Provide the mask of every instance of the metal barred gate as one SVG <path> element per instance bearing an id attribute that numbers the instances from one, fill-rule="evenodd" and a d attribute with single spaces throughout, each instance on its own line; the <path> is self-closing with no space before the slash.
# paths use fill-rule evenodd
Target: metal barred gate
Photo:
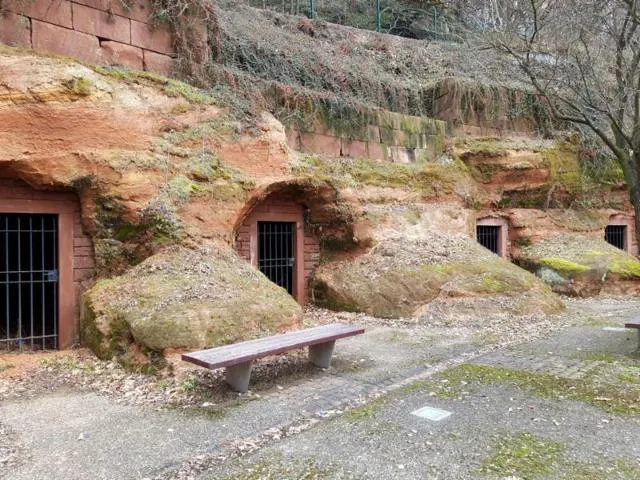
<path id="1" fill-rule="evenodd" d="M 258 222 L 258 264 L 259 270 L 273 282 L 285 289 L 293 296 L 293 270 L 295 263 L 294 244 L 293 240 L 294 226 L 295 224 L 291 222 Z"/>
<path id="2" fill-rule="evenodd" d="M 622 225 L 608 225 L 605 230 L 605 240 L 612 245 L 624 251 L 626 247 L 626 226 Z"/>
<path id="3" fill-rule="evenodd" d="M 58 221 L 57 215 L 0 214 L 0 350 L 33 349 L 55 349 L 58 345 Z"/>
<path id="4" fill-rule="evenodd" d="M 476 236 L 477 240 L 480 244 L 494 253 L 500 255 L 500 247 L 499 243 L 500 235 L 500 226 L 486 226 L 478 225 L 476 228 Z"/>

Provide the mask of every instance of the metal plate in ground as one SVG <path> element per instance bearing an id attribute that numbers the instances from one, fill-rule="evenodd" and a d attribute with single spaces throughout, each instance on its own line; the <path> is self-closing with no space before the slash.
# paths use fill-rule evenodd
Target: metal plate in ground
<path id="1" fill-rule="evenodd" d="M 436 408 L 426 406 L 422 408 L 411 412 L 413 415 L 433 421 L 440 421 L 445 419 L 452 415 L 452 412 Z"/>
<path id="2" fill-rule="evenodd" d="M 603 327 L 602 330 L 605 331 L 613 331 L 615 332 L 625 331 L 629 330 L 623 327 Z"/>

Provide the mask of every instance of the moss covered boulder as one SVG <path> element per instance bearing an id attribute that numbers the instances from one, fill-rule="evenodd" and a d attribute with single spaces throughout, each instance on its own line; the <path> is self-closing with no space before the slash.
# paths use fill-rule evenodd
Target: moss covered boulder
<path id="1" fill-rule="evenodd" d="M 533 272 L 558 292 L 570 295 L 585 297 L 602 294 L 625 295 L 634 295 L 640 293 L 640 262 L 626 252 L 614 247 L 602 239 L 576 234 L 559 234 L 522 249 L 518 262 Z"/>
<path id="2" fill-rule="evenodd" d="M 298 325 L 302 318 L 302 308 L 286 291 L 271 282 L 227 247 L 210 247 L 192 250 L 181 247 L 174 247 L 151 257 L 121 277 L 101 281 L 85 295 L 82 319 L 82 341 L 102 357 L 110 357 L 124 352 L 132 341 L 147 350 L 158 351 L 169 349 L 192 349 L 215 346 L 274 333 Z"/>
<path id="3" fill-rule="evenodd" d="M 562 302 L 550 289 L 532 274 L 491 253 L 466 236 L 460 235 L 444 235 L 425 231 L 419 238 L 399 237 L 384 239 L 366 253 L 353 260 L 340 261 L 322 265 L 316 275 L 314 286 L 314 296 L 322 304 L 332 309 L 365 312 L 372 315 L 392 318 L 420 316 L 432 302 L 456 303 L 457 299 L 508 299 L 511 314 L 555 313 L 563 309 Z"/>

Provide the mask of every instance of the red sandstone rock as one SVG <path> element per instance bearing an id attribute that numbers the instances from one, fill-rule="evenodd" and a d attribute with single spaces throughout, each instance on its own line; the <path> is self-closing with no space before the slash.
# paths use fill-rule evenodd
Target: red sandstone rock
<path id="1" fill-rule="evenodd" d="M 357 140 L 350 141 L 350 140 L 343 139 L 341 145 L 341 151 L 343 156 L 355 158 L 365 158 L 369 157 L 368 152 L 367 143 Z"/>
<path id="2" fill-rule="evenodd" d="M 32 45 L 34 49 L 44 51 L 58 53 L 74 57 L 87 62 L 94 63 L 98 63 L 100 59 L 100 46 L 97 37 L 78 32 L 35 20 L 32 20 Z"/>
<path id="3" fill-rule="evenodd" d="M 103 63 L 110 65 L 124 65 L 139 70 L 143 70 L 143 51 L 139 48 L 113 41 L 106 41 L 101 43 L 102 64 Z"/>
<path id="4" fill-rule="evenodd" d="M 5 14 L 0 14 L 0 42 L 11 45 L 30 47 L 31 45 L 31 23 L 28 18 L 15 14 L 7 13 Z"/>
<path id="5" fill-rule="evenodd" d="M 368 142 L 368 156 L 372 159 L 383 160 L 387 157 L 386 150 L 387 152 L 387 147 L 380 143 L 371 141 L 373 142 Z"/>
<path id="6" fill-rule="evenodd" d="M 130 20 L 126 18 L 82 5 L 73 4 L 73 25 L 75 30 L 124 43 L 131 43 L 131 31 Z"/>
<path id="7" fill-rule="evenodd" d="M 72 20 L 71 3 L 66 0 L 52 0 L 30 1 L 10 0 L 3 2 L 3 7 L 13 12 L 26 15 L 35 19 L 51 23 L 68 28 L 72 28 Z"/>
<path id="8" fill-rule="evenodd" d="M 341 150 L 341 142 L 340 138 L 332 136 L 318 134 L 304 133 L 301 136 L 301 146 L 304 151 L 328 155 L 336 157 L 340 156 Z"/>
<path id="9" fill-rule="evenodd" d="M 131 43 L 136 46 L 141 47 L 145 49 L 164 54 L 169 55 L 174 52 L 173 45 L 173 39 L 171 34 L 168 30 L 159 28 L 153 29 L 147 24 L 132 20 L 131 23 Z"/>
<path id="10" fill-rule="evenodd" d="M 150 22 L 149 16 L 151 12 L 151 8 L 150 3 L 146 0 L 135 0 L 132 4 L 131 8 L 125 8 L 119 0 L 74 0 L 74 3 L 78 3 L 89 7 L 104 11 L 111 12 L 114 14 L 133 19 L 141 22 L 148 23 Z"/>
<path id="11" fill-rule="evenodd" d="M 151 71 L 164 75 L 170 75 L 174 68 L 174 59 L 169 56 L 157 53 L 147 50 L 143 50 L 143 58 L 144 70 Z"/>

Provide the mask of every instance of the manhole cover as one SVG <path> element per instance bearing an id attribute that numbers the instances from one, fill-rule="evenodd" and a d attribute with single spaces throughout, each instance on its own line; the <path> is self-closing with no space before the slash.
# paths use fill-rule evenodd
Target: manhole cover
<path id="1" fill-rule="evenodd" d="M 605 331 L 612 331 L 616 332 L 627 331 L 627 329 L 623 327 L 603 327 L 602 330 Z"/>
<path id="2" fill-rule="evenodd" d="M 452 412 L 436 408 L 426 406 L 412 412 L 412 415 L 419 416 L 417 417 L 428 419 L 432 421 L 440 421 L 452 415 Z"/>

